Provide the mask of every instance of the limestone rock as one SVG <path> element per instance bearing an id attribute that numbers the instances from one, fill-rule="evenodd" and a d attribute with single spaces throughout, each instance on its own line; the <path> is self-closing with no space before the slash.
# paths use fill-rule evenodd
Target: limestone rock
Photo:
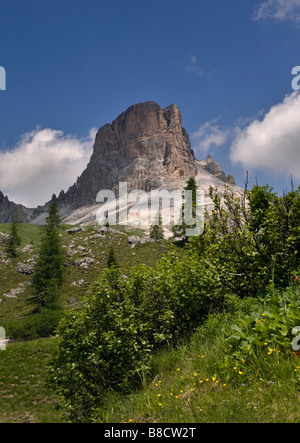
<path id="1" fill-rule="evenodd" d="M 9 223 L 12 221 L 14 214 L 18 213 L 19 220 L 28 224 L 34 216 L 37 216 L 38 210 L 31 209 L 27 208 L 22 205 L 15 204 L 15 203 L 10 201 L 7 196 L 5 196 L 0 190 L 0 223 Z"/>
<path id="2" fill-rule="evenodd" d="M 89 265 L 95 264 L 94 263 L 94 258 L 88 257 L 84 257 L 84 258 L 76 260 L 74 263 L 75 266 L 78 266 L 84 269 L 87 269 Z"/>
<path id="3" fill-rule="evenodd" d="M 58 198 L 58 206 L 63 223 L 82 226 L 96 223 L 96 213 L 99 208 L 96 198 L 99 191 L 104 190 L 113 191 L 118 199 L 119 182 L 126 182 L 128 186 L 127 191 L 138 190 L 149 192 L 155 189 L 182 190 L 190 177 L 195 177 L 199 189 L 205 190 L 206 194 L 210 186 L 224 187 L 227 183 L 239 194 L 239 190 L 232 175 L 226 175 L 219 164 L 209 155 L 206 161 L 196 160 L 190 142 L 189 135 L 183 127 L 181 114 L 177 105 L 173 104 L 165 108 L 161 107 L 153 101 L 133 105 L 121 114 L 111 123 L 107 124 L 100 128 L 96 136 L 92 155 L 88 165 L 76 182 L 67 192 L 61 191 Z M 39 225 L 45 224 L 49 203 L 35 209 L 29 209 L 11 202 L 0 191 L 0 222 L 10 222 L 13 215 L 17 208 L 21 222 L 29 222 Z M 85 228 L 75 227 L 68 231 L 70 235 L 79 232 Z M 114 233 L 110 228 L 102 229 L 101 234 Z"/>
<path id="4" fill-rule="evenodd" d="M 213 159 L 211 155 L 208 155 L 207 160 L 205 161 L 200 161 L 199 163 L 205 171 L 209 172 L 212 175 L 225 183 L 227 183 L 231 185 L 236 185 L 234 177 L 231 175 L 226 176 L 220 164 Z"/>
<path id="5" fill-rule="evenodd" d="M 139 236 L 131 236 L 129 237 L 128 238 L 128 243 L 130 244 L 131 248 L 133 248 L 137 245 L 136 244 L 140 243 L 141 239 Z"/>
<path id="6" fill-rule="evenodd" d="M 32 251 L 33 247 L 33 245 L 31 244 L 26 245 L 22 250 L 22 253 L 27 253 Z"/>
<path id="7" fill-rule="evenodd" d="M 2 246 L 7 244 L 9 239 L 9 235 L 5 234 L 0 232 L 0 245 L 2 245 Z"/>
<path id="8" fill-rule="evenodd" d="M 17 272 L 25 275 L 29 275 L 33 274 L 34 270 L 34 263 L 26 264 L 22 263 L 18 263 Z"/>
<path id="9" fill-rule="evenodd" d="M 8 293 L 4 294 L 3 295 L 4 298 L 13 299 L 17 299 L 19 294 L 23 293 L 24 291 L 24 289 L 23 284 L 19 284 L 19 287 L 17 288 L 11 289 Z"/>
<path id="10" fill-rule="evenodd" d="M 172 105 L 164 109 L 152 101 L 131 106 L 113 122 L 104 126 L 98 131 L 94 146 L 94 150 L 89 164 L 77 181 L 66 193 L 62 192 L 59 197 L 59 205 L 71 205 L 75 208 L 89 204 L 95 204 L 97 193 L 102 190 L 113 190 L 117 196 L 118 187 L 120 182 L 128 182 L 128 191 L 136 189 L 148 191 L 155 189 L 166 183 L 172 184 L 176 181 L 186 180 L 196 173 L 195 159 L 187 132 L 183 129 L 181 115 L 177 105 Z"/>

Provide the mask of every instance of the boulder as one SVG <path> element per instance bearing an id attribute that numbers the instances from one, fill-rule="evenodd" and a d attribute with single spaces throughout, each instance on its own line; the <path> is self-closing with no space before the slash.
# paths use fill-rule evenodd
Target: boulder
<path id="1" fill-rule="evenodd" d="M 136 244 L 140 243 L 141 239 L 139 236 L 131 236 L 129 237 L 128 238 L 128 243 L 130 244 L 131 248 L 133 248 L 137 245 Z"/>
<path id="2" fill-rule="evenodd" d="M 17 272 L 26 275 L 30 275 L 34 273 L 34 263 L 26 264 L 22 263 L 18 263 Z"/>

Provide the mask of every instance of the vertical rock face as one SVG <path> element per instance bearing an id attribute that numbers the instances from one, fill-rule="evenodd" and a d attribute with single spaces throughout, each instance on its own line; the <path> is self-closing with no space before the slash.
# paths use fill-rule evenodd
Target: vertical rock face
<path id="1" fill-rule="evenodd" d="M 119 182 L 127 181 L 129 190 L 137 189 L 147 191 L 158 188 L 163 185 L 174 187 L 174 182 L 181 182 L 195 175 L 197 168 L 195 159 L 187 132 L 182 127 L 182 118 L 177 105 L 172 105 L 164 109 L 152 101 L 131 106 L 110 124 L 105 125 L 98 131 L 94 146 L 94 150 L 89 164 L 77 182 L 66 193 L 62 192 L 59 197 L 59 203 L 75 207 L 95 203 L 97 193 L 101 190 L 106 189 L 112 190 L 117 194 Z"/>
<path id="2" fill-rule="evenodd" d="M 92 156 L 88 165 L 76 182 L 66 193 L 62 191 L 58 198 L 61 215 L 67 223 L 79 223 L 94 221 L 95 217 L 92 207 L 96 207 L 96 196 L 100 190 L 112 190 L 118 198 L 119 182 L 127 182 L 129 192 L 133 190 L 142 190 L 147 192 L 162 187 L 170 190 L 183 188 L 190 177 L 195 177 L 199 188 L 205 190 L 207 195 L 210 186 L 224 186 L 225 183 L 231 185 L 238 192 L 233 176 L 226 176 L 220 165 L 209 155 L 206 161 L 196 161 L 190 142 L 188 134 L 182 126 L 182 118 L 178 106 L 174 104 L 163 109 L 154 102 L 147 102 L 131 106 L 111 123 L 103 126 L 97 133 Z M 31 222 L 35 224 L 44 224 L 49 203 L 35 209 L 28 209 L 21 205 L 14 204 L 0 192 L 0 223 L 10 222 L 14 213 L 18 211 L 21 222 Z"/>
<path id="3" fill-rule="evenodd" d="M 33 210 L 25 208 L 24 206 L 16 204 L 10 201 L 7 196 L 3 196 L 5 195 L 0 191 L 0 223 L 10 223 L 15 215 L 18 215 L 19 219 L 23 222 L 29 222 L 32 218 Z"/>

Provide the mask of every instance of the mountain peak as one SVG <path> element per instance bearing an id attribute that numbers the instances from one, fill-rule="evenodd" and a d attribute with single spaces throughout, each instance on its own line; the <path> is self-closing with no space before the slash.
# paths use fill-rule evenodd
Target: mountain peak
<path id="1" fill-rule="evenodd" d="M 61 215 L 66 223 L 86 223 L 95 220 L 95 212 L 99 206 L 96 202 L 96 198 L 99 191 L 106 190 L 113 191 L 118 198 L 119 183 L 126 182 L 128 191 L 139 190 L 149 192 L 156 189 L 183 190 L 189 177 L 196 177 L 198 187 L 206 192 L 210 185 L 223 186 L 225 183 L 234 186 L 235 181 L 232 175 L 226 176 L 219 163 L 208 154 L 207 160 L 200 161 L 196 160 L 190 142 L 189 136 L 182 124 L 182 117 L 179 108 L 175 103 L 163 108 L 153 101 L 134 104 L 123 112 L 113 121 L 101 127 L 96 134 L 93 152 L 88 165 L 76 182 L 67 192 L 61 191 L 58 198 L 58 202 Z M 14 204 L 0 192 L 0 222 L 9 222 L 17 210 L 22 221 L 44 224 L 48 205 L 34 209 L 28 209 L 23 206 Z M 239 192 L 236 186 L 235 191 Z"/>
<path id="2" fill-rule="evenodd" d="M 209 154 L 206 161 L 201 161 L 197 162 L 201 165 L 201 167 L 212 175 L 214 176 L 225 183 L 232 185 L 236 185 L 235 179 L 234 179 L 233 175 L 229 174 L 227 177 L 221 166 L 218 162 L 214 160 L 212 156 Z"/>
<path id="3" fill-rule="evenodd" d="M 174 185 L 174 181 L 181 182 L 195 175 L 197 170 L 194 154 L 191 148 L 189 136 L 182 126 L 182 117 L 177 105 L 173 104 L 163 109 L 156 102 L 146 102 L 133 105 L 117 117 L 111 124 L 107 124 L 100 128 L 96 136 L 93 153 L 88 167 L 79 178 L 76 184 L 72 186 L 66 194 L 61 195 L 59 200 L 65 204 L 70 204 L 76 207 L 87 204 L 95 203 L 97 194 L 101 190 L 107 189 L 116 191 L 120 182 L 127 182 L 129 190 L 137 189 L 147 191 L 153 190 L 163 185 Z"/>

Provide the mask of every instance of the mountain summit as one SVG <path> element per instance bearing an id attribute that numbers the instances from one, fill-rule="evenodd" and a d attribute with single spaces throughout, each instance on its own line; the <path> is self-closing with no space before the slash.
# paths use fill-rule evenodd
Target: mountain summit
<path id="1" fill-rule="evenodd" d="M 210 156 L 204 161 L 196 160 L 187 131 L 182 127 L 182 116 L 177 105 L 173 104 L 163 109 L 156 102 L 146 102 L 133 105 L 115 119 L 111 124 L 107 124 L 100 128 L 96 136 L 92 155 L 88 165 L 76 182 L 67 192 L 61 191 L 58 198 L 58 203 L 63 222 L 73 224 L 95 222 L 95 213 L 100 204 L 96 204 L 96 196 L 100 190 L 111 190 L 118 196 L 119 182 L 128 182 L 128 191 L 139 190 L 149 192 L 155 189 L 183 189 L 189 177 L 195 177 L 199 188 L 204 190 L 207 196 L 210 186 L 222 187 L 226 184 L 233 187 L 236 193 L 240 193 L 241 189 L 236 186 L 233 176 L 226 176 L 219 164 Z M 21 220 L 43 225 L 48 204 L 46 205 L 35 210 L 21 207 Z M 2 204 L 0 199 L 0 222 L 9 222 L 8 209 L 9 205 L 15 210 L 17 206 L 2 197 Z"/>
<path id="2" fill-rule="evenodd" d="M 67 193 L 60 193 L 59 202 L 76 208 L 89 204 L 94 204 L 97 194 L 100 190 L 107 189 L 117 192 L 117 188 L 120 182 L 128 182 L 128 191 L 138 189 L 148 192 L 163 185 L 174 187 L 174 182 L 181 182 L 196 174 L 197 168 L 194 153 L 191 149 L 189 137 L 182 125 L 182 119 L 178 106 L 174 104 L 164 109 L 152 101 L 132 106 L 120 115 L 113 123 L 103 126 L 97 133 L 92 156 L 86 169 Z"/>

